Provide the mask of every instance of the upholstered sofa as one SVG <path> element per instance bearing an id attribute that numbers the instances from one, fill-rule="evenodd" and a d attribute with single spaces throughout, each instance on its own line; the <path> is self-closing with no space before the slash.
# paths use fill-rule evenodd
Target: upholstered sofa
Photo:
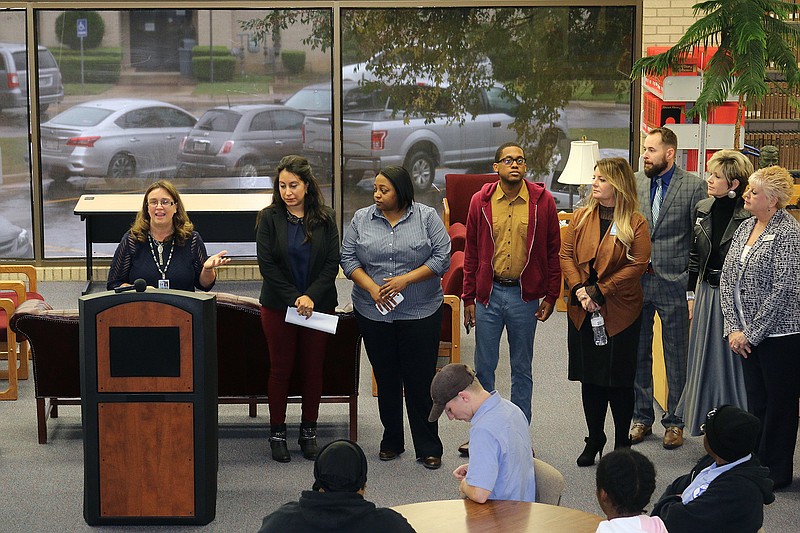
<path id="1" fill-rule="evenodd" d="M 58 406 L 80 404 L 79 321 L 78 310 L 54 310 L 42 300 L 29 300 L 19 306 L 9 322 L 14 333 L 22 334 L 29 339 L 33 362 L 39 444 L 47 443 L 47 419 L 58 417 Z M 260 305 L 256 299 L 217 292 L 218 391 L 219 403 L 248 404 L 250 416 L 257 416 L 257 405 L 267 403 L 267 381 L 269 370 L 268 351 L 260 321 Z M 323 403 L 349 403 L 349 438 L 357 441 L 357 409 L 361 339 L 353 313 L 340 313 L 337 331 L 329 340 L 324 362 Z M 298 376 L 294 374 L 290 388 L 290 402 L 300 402 L 300 389 Z"/>

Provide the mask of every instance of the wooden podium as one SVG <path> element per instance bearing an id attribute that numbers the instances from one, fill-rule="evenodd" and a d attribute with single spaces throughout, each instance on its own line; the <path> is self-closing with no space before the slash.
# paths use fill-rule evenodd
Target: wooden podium
<path id="1" fill-rule="evenodd" d="M 84 518 L 89 525 L 114 524 L 160 525 L 183 524 L 207 524 L 215 518 L 218 453 L 217 400 L 216 316 L 215 297 L 207 294 L 149 288 L 142 292 L 107 292 L 80 297 L 79 301 L 82 411 L 84 442 Z"/>

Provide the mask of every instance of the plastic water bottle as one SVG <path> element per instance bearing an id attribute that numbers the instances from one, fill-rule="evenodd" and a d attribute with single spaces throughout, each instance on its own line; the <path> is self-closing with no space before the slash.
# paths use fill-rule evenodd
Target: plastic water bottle
<path id="1" fill-rule="evenodd" d="M 594 336 L 594 341 L 597 346 L 602 346 L 607 344 L 608 340 L 604 324 L 604 318 L 598 311 L 594 311 L 591 317 L 591 324 Z"/>

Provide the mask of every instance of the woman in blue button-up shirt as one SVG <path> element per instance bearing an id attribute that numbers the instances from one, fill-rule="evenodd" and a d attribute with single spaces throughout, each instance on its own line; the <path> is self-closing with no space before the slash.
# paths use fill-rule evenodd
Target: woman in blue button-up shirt
<path id="1" fill-rule="evenodd" d="M 384 430 L 379 456 L 381 460 L 392 460 L 404 451 L 404 432 L 402 408 L 404 392 L 416 457 L 426 468 L 435 469 L 441 465 L 442 444 L 438 436 L 437 423 L 426 421 L 431 408 L 430 384 L 435 373 L 442 315 L 443 294 L 440 279 L 449 267 L 450 240 L 441 220 L 433 208 L 414 202 L 414 191 L 409 174 L 404 168 L 395 166 L 383 169 L 374 180 L 374 205 L 358 210 L 345 234 L 341 263 L 345 275 L 354 281 L 352 300 L 369 359 L 372 365 L 379 391 L 378 407 Z"/>

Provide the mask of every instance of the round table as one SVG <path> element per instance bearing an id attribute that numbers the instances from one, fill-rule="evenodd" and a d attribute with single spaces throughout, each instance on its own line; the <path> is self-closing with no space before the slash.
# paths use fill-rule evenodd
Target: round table
<path id="1" fill-rule="evenodd" d="M 509 532 L 588 533 L 595 533 L 598 523 L 605 519 L 597 515 L 564 507 L 536 503 L 500 500 L 490 500 L 483 504 L 479 504 L 467 499 L 423 502 L 392 507 L 396 511 L 404 516 L 418 533 L 455 533 L 468 532 L 472 533 Z"/>

